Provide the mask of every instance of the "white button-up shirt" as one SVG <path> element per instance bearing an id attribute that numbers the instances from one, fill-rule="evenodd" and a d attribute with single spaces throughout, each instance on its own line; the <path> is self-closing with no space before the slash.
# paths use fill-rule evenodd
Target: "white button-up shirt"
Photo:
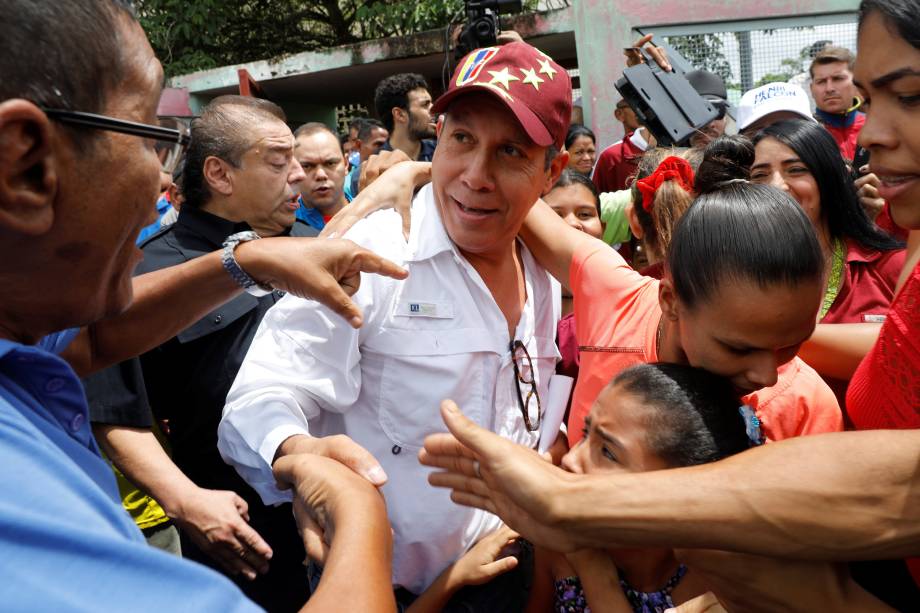
<path id="1" fill-rule="evenodd" d="M 539 434 L 527 432 L 518 402 L 516 384 L 526 399 L 530 386 L 518 382 L 513 372 L 507 321 L 478 273 L 459 253 L 445 231 L 429 185 L 417 194 L 412 206 L 412 226 L 408 244 L 402 234 L 400 217 L 393 211 L 381 211 L 356 224 L 346 237 L 409 269 L 405 282 L 363 273 L 360 288 L 353 298 L 364 312 L 364 325 L 357 331 L 321 304 L 287 295 L 265 315 L 229 394 L 219 429 L 219 451 L 259 493 L 267 504 L 291 500 L 290 492 L 278 490 L 270 468 L 278 445 L 294 434 L 321 436 L 345 434 L 373 454 L 388 474 L 388 483 L 382 488 L 394 533 L 393 583 L 420 594 L 452 562 L 501 523 L 493 514 L 453 504 L 447 490 L 431 488 L 426 479 L 431 469 L 420 465 L 416 456 L 427 434 L 446 431 L 438 411 L 442 399 L 454 399 L 469 418 L 486 428 L 516 442 L 535 447 Z M 554 341 L 559 312 L 558 286 L 521 245 L 527 298 L 514 338 L 524 343 L 531 358 L 540 399 L 544 401 L 558 355 Z"/>

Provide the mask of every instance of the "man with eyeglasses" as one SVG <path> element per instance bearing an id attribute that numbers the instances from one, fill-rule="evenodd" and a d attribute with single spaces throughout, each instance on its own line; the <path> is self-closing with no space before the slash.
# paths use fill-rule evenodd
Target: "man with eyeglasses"
<path id="1" fill-rule="evenodd" d="M 216 448 L 217 428 L 226 395 L 262 316 L 284 295 L 276 290 L 258 298 L 245 292 L 207 314 L 174 337 L 140 357 L 141 368 L 113 368 L 85 381 L 97 440 L 118 468 L 159 502 L 183 529 L 182 555 L 228 574 L 250 598 L 270 610 L 294 610 L 310 595 L 302 561 L 305 555 L 289 505 L 268 508 L 221 458 Z M 305 175 L 296 155 L 297 149 L 283 110 L 266 99 L 229 95 L 213 99 L 191 124 L 191 142 L 186 155 L 184 189 L 186 200 L 176 223 L 141 244 L 144 255 L 138 274 L 162 269 L 211 253 L 230 237 L 254 231 L 261 237 L 280 236 L 311 237 L 319 232 L 294 216 Z M 150 426 L 150 410 L 169 421 L 168 438 L 172 459 L 161 451 Z M 138 389 L 140 399 L 127 407 L 118 401 Z M 118 411 L 104 410 L 114 404 Z"/>
<path id="2" fill-rule="evenodd" d="M 438 143 L 431 166 L 432 184 L 421 189 L 413 202 L 411 231 L 405 238 L 398 213 L 383 210 L 356 224 L 345 236 L 407 267 L 410 277 L 403 283 L 368 278 L 354 297 L 366 314 L 366 324 L 359 332 L 340 324 L 323 305 L 291 297 L 284 298 L 265 316 L 230 392 L 219 431 L 219 449 L 268 504 L 284 502 L 289 496 L 276 487 L 271 466 L 292 454 L 309 453 L 345 436 L 359 444 L 377 459 L 376 475 L 386 500 L 394 537 L 393 583 L 401 603 L 407 606 L 467 550 L 501 525 L 492 514 L 461 508 L 427 485 L 428 471 L 415 459 L 426 435 L 442 429 L 437 407 L 443 398 L 453 398 L 471 410 L 479 424 L 511 440 L 534 448 L 539 440 L 543 407 L 558 354 L 553 340 L 559 312 L 559 291 L 516 236 L 534 202 L 549 190 L 568 160 L 562 146 L 571 114 L 571 85 L 566 71 L 533 46 L 520 42 L 473 51 L 459 66 L 446 93 L 433 106 L 434 113 L 444 114 L 438 125 Z M 443 610 L 519 610 L 525 601 L 530 568 L 524 551 L 517 569 L 475 589 L 451 584 L 449 573 L 441 576 Z"/>
<path id="3" fill-rule="evenodd" d="M 1 603 L 10 610 L 117 610 L 131 606 L 168 610 L 255 610 L 238 589 L 218 573 L 151 548 L 120 505 L 114 479 L 91 433 L 84 393 L 74 370 L 84 375 L 160 344 L 218 305 L 242 293 L 275 289 L 321 298 L 356 326 L 363 320 L 345 291 L 355 291 L 360 270 L 404 277 L 399 267 L 344 241 L 281 238 L 229 241 L 222 249 L 169 269 L 131 278 L 141 254 L 134 243 L 141 228 L 151 222 L 161 169 L 169 171 L 188 138 L 180 132 L 154 125 L 164 75 L 128 2 L 113 0 L 53 3 L 7 0 L 0 23 L 0 227 L 0 273 L 7 291 L 0 312 L 0 490 Z M 371 485 L 347 471 L 316 470 L 331 459 L 314 456 L 310 463 L 294 457 L 275 466 L 279 481 L 297 489 L 294 512 L 319 522 L 332 521 L 346 534 L 360 536 L 360 548 L 374 552 L 365 582 L 344 594 L 329 591 L 346 579 L 344 563 L 358 546 L 346 538 L 333 537 L 334 566 L 307 609 L 330 610 L 333 601 L 354 610 L 386 610 L 390 592 L 372 592 L 389 558 L 389 535 L 382 526 L 382 501 Z M 341 449 L 325 448 L 326 455 L 342 460 Z M 157 142 L 167 142 L 168 155 L 158 156 Z M 361 515 L 349 510 L 355 503 L 363 507 Z"/>

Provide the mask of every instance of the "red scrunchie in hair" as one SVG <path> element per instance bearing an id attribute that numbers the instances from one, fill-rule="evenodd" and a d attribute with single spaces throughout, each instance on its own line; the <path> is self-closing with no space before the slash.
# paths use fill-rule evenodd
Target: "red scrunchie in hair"
<path id="1" fill-rule="evenodd" d="M 688 192 L 693 192 L 694 174 L 692 168 L 685 159 L 675 156 L 669 156 L 663 160 L 652 174 L 636 181 L 636 186 L 642 196 L 642 205 L 644 210 L 650 212 L 657 190 L 665 181 L 676 180 L 681 187 Z"/>

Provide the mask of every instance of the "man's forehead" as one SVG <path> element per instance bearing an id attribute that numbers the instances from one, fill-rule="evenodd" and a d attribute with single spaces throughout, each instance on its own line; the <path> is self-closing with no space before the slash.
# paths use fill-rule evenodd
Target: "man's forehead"
<path id="1" fill-rule="evenodd" d="M 847 63 L 843 61 L 829 63 L 816 65 L 813 69 L 816 78 L 818 78 L 820 72 L 822 76 L 831 76 L 837 74 L 845 74 L 851 72 Z"/>
<path id="2" fill-rule="evenodd" d="M 253 149 L 260 154 L 267 154 L 275 152 L 286 153 L 292 151 L 295 145 L 295 139 L 289 127 L 281 121 L 273 122 L 269 121 L 265 121 L 252 126 Z"/>
<path id="3" fill-rule="evenodd" d="M 322 131 L 306 136 L 300 136 L 296 138 L 295 152 L 299 159 L 313 159 L 324 160 L 334 158 L 338 159 L 343 157 L 339 143 L 337 138 L 326 132 Z M 329 138 L 322 138 L 325 134 Z"/>
<path id="4" fill-rule="evenodd" d="M 423 88 L 417 88 L 408 92 L 408 97 L 411 99 L 426 100 L 430 100 L 431 96 L 427 89 Z"/>
<path id="5" fill-rule="evenodd" d="M 253 131 L 254 141 L 256 146 L 264 149 L 292 149 L 295 144 L 295 140 L 290 128 L 280 122 L 273 124 L 253 126 Z"/>
<path id="6" fill-rule="evenodd" d="M 446 115 L 448 123 L 452 121 L 470 128 L 474 124 L 480 124 L 485 123 L 489 125 L 477 125 L 478 128 L 490 129 L 498 124 L 514 132 L 513 140 L 522 144 L 535 145 L 512 112 L 503 105 L 493 99 L 490 95 L 478 93 L 459 97 L 449 105 Z M 494 122 L 493 119 L 496 115 L 505 117 L 500 123 Z"/>

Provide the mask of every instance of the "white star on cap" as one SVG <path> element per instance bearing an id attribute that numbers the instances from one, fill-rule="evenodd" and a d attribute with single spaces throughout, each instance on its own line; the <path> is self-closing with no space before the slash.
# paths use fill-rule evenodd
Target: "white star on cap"
<path id="1" fill-rule="evenodd" d="M 489 84 L 501 84 L 506 90 L 510 90 L 510 82 L 520 80 L 519 78 L 512 75 L 508 72 L 510 68 L 506 67 L 499 71 L 488 71 L 493 77 Z"/>
<path id="2" fill-rule="evenodd" d="M 539 72 L 548 76 L 551 81 L 553 80 L 554 76 L 558 71 L 551 66 L 549 60 L 537 60 L 541 67 Z"/>
<path id="3" fill-rule="evenodd" d="M 530 84 L 537 90 L 539 90 L 539 84 L 545 81 L 538 76 L 537 77 L 536 71 L 532 68 L 528 69 L 520 69 L 525 78 L 522 81 L 523 84 Z"/>

